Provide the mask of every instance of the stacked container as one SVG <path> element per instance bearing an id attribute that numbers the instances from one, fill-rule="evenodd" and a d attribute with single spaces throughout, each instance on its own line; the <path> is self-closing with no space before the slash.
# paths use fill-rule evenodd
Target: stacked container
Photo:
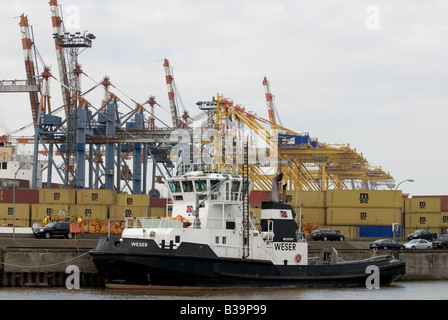
<path id="1" fill-rule="evenodd" d="M 405 222 L 406 234 L 412 233 L 417 229 L 428 229 L 430 232 L 439 233 L 443 224 L 448 225 L 448 221 L 444 222 L 443 216 L 441 213 L 441 199 L 438 197 L 414 197 L 412 198 L 404 199 Z"/>
<path id="2" fill-rule="evenodd" d="M 117 205 L 112 207 L 110 213 L 111 220 L 124 221 L 126 217 L 143 217 L 147 216 L 147 208 L 149 204 L 149 197 L 144 194 L 139 195 L 129 194 L 117 194 Z"/>
<path id="3" fill-rule="evenodd" d="M 331 190 L 327 192 L 326 204 L 327 206 L 326 220 L 325 224 L 333 226 L 355 226 L 359 227 L 359 237 L 392 237 L 392 226 L 393 222 L 398 223 L 402 226 L 402 210 L 401 191 L 377 190 Z"/>
<path id="4" fill-rule="evenodd" d="M 298 216 L 297 221 L 300 222 L 300 211 L 302 215 L 301 219 L 302 223 L 308 223 L 321 225 L 325 224 L 325 191 L 286 191 L 285 196 L 284 202 L 292 206 L 294 210 Z M 302 209 L 300 210 L 300 206 Z"/>
<path id="5" fill-rule="evenodd" d="M 69 189 L 39 189 L 39 204 L 33 204 L 31 210 L 32 211 L 31 218 L 31 223 L 41 223 L 46 217 L 53 221 L 58 220 L 69 220 L 71 215 L 70 209 L 76 202 L 76 191 Z"/>
<path id="6" fill-rule="evenodd" d="M 9 226 L 28 227 L 30 222 L 31 206 L 32 204 L 39 203 L 39 194 L 38 190 L 24 190 L 0 189 L 0 225 L 5 226 Z M 14 222 L 14 215 L 15 217 L 15 225 Z"/>

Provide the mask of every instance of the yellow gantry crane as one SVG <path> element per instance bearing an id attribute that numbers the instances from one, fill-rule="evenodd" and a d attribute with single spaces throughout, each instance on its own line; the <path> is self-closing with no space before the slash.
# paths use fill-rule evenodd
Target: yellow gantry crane
<path id="1" fill-rule="evenodd" d="M 286 190 L 307 190 L 322 191 L 330 189 L 361 189 L 376 188 L 381 185 L 393 185 L 395 179 L 379 167 L 372 167 L 362 154 L 353 149 L 348 145 L 331 145 L 323 143 L 277 124 L 273 116 L 273 109 L 269 109 L 270 120 L 264 119 L 246 110 L 242 106 L 234 105 L 231 100 L 218 95 L 214 102 L 216 106 L 213 121 L 216 129 L 223 134 L 233 134 L 234 148 L 238 148 L 238 143 L 246 142 L 250 145 L 257 143 L 257 139 L 266 144 L 269 157 L 277 158 L 276 172 L 267 172 L 259 162 L 250 163 L 250 175 L 254 182 L 254 190 L 272 190 L 272 177 L 276 174 L 282 172 L 283 176 L 282 185 L 286 186 Z M 235 169 L 240 166 L 230 166 L 224 160 L 217 164 L 219 168 Z M 236 159 L 239 153 L 235 151 L 232 159 Z M 244 126 L 249 132 L 241 133 Z"/>

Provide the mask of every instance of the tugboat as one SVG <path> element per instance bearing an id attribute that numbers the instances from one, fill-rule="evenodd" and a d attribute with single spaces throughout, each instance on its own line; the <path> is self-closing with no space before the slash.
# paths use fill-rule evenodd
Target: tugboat
<path id="1" fill-rule="evenodd" d="M 371 266 L 378 267 L 381 286 L 390 284 L 405 273 L 405 262 L 390 256 L 379 256 L 369 259 L 346 262 L 339 258 L 336 250 L 330 248 L 315 259 L 309 258 L 306 237 L 299 230 L 292 206 L 276 201 L 263 202 L 259 224 L 250 210 L 248 202 L 248 177 L 241 175 L 195 171 L 167 179 L 172 205 L 172 215 L 164 218 L 128 218 L 121 238 L 106 238 L 99 241 L 98 245 L 91 253 L 92 259 L 108 288 L 184 289 L 268 288 L 283 288 L 325 286 L 365 286 Z"/>

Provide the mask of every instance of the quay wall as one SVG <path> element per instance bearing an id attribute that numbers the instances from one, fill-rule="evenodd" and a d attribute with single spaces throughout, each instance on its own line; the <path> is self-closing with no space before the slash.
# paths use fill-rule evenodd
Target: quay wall
<path id="1" fill-rule="evenodd" d="M 103 283 L 86 249 L 38 249 L 2 248 L 0 258 L 1 265 L 0 278 L 0 286 L 5 287 L 24 287 L 28 286 L 35 287 L 45 287 L 49 286 L 58 287 L 64 287 L 66 280 L 72 273 L 70 270 L 67 274 L 66 267 L 73 265 L 79 267 L 80 282 L 80 286 L 89 287 L 103 286 Z"/>

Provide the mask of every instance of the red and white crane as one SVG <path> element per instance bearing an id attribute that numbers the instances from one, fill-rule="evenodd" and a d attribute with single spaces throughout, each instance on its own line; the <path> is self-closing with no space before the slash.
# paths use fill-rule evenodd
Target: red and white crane
<path id="1" fill-rule="evenodd" d="M 173 78 L 172 72 L 169 63 L 168 59 L 164 59 L 164 66 L 166 78 L 166 82 L 167 86 L 171 113 L 173 125 L 174 128 L 179 128 L 180 124 L 177 107 L 176 105 L 175 98 Z"/>
<path id="2" fill-rule="evenodd" d="M 68 80 L 66 62 L 64 49 L 59 44 L 58 40 L 54 36 L 55 40 L 56 54 L 58 63 L 59 75 L 61 86 L 63 102 L 64 107 L 67 118 L 70 113 L 70 98 L 71 94 L 69 88 L 69 84 Z M 50 0 L 49 4 L 50 4 L 51 15 L 53 31 L 53 35 L 63 35 L 65 31 L 64 28 L 62 18 L 61 19 L 60 7 L 57 0 Z"/>
<path id="3" fill-rule="evenodd" d="M 20 28 L 22 40 L 22 44 L 24 55 L 24 59 L 28 84 L 29 85 L 36 85 L 36 71 L 34 62 L 33 47 L 33 42 L 27 17 L 23 13 L 20 17 Z M 34 127 L 37 125 L 38 110 L 39 106 L 39 101 L 38 92 L 34 91 L 29 92 L 32 114 Z"/>
<path id="4" fill-rule="evenodd" d="M 281 126 L 281 120 L 277 118 L 276 114 L 277 114 L 274 102 L 274 97 L 271 92 L 270 89 L 270 84 L 266 77 L 264 77 L 263 82 L 262 82 L 265 89 L 266 103 L 267 101 L 268 110 L 269 120 L 271 123 L 271 128 L 274 129 L 276 124 L 280 124 Z M 279 121 L 279 123 L 276 122 Z"/>

